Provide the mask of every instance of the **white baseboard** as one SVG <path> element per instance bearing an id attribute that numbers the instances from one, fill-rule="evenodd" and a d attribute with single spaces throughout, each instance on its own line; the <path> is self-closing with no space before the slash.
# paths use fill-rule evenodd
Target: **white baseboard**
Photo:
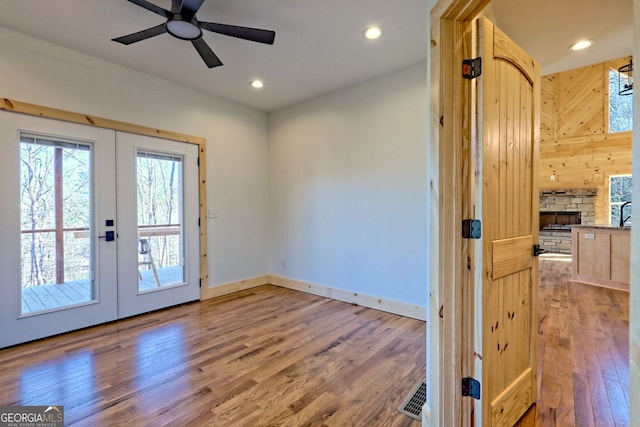
<path id="1" fill-rule="evenodd" d="M 237 292 L 248 289 L 264 285 L 269 284 L 267 275 L 264 275 L 239 281 L 211 287 L 205 287 L 201 289 L 201 300 L 204 300 Z"/>
<path id="2" fill-rule="evenodd" d="M 423 426 L 427 426 L 430 425 L 429 423 L 431 416 L 431 414 L 426 404 L 422 406 L 422 424 Z"/>
<path id="3" fill-rule="evenodd" d="M 268 284 L 308 293 L 362 306 L 420 320 L 426 321 L 426 308 L 423 306 L 414 305 L 355 292 L 346 291 L 328 286 L 309 283 L 279 276 L 269 275 L 264 275 L 239 281 L 212 287 L 206 287 L 201 290 L 201 300 L 204 300 L 237 292 Z"/>
<path id="4" fill-rule="evenodd" d="M 426 307 L 406 303 L 339 289 L 323 285 L 319 285 L 274 275 L 267 275 L 268 283 L 286 288 L 309 293 L 337 300 L 387 312 L 424 321 L 426 321 Z"/>

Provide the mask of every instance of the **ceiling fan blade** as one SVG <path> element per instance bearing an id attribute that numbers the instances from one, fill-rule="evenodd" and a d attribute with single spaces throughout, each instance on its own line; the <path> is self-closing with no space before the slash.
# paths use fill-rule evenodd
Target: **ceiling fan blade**
<path id="1" fill-rule="evenodd" d="M 163 17 L 168 18 L 171 14 L 172 13 L 160 7 L 145 0 L 128 0 L 128 1 L 146 9 Z"/>
<path id="2" fill-rule="evenodd" d="M 206 64 L 208 68 L 211 68 L 223 65 L 223 64 L 203 39 L 200 38 L 195 40 L 191 40 L 193 45 L 200 55 L 203 60 Z"/>
<path id="3" fill-rule="evenodd" d="M 181 14 L 186 15 L 192 16 L 195 15 L 200 8 L 204 1 L 205 0 L 182 0 Z"/>
<path id="4" fill-rule="evenodd" d="M 157 26 L 153 27 L 134 33 L 116 38 L 111 40 L 127 45 L 153 37 L 162 34 L 166 32 L 166 26 L 164 23 Z"/>
<path id="5" fill-rule="evenodd" d="M 229 36 L 248 40 L 268 44 L 274 44 L 275 32 L 273 31 L 253 28 L 206 22 L 200 22 L 201 28 L 217 33 Z"/>

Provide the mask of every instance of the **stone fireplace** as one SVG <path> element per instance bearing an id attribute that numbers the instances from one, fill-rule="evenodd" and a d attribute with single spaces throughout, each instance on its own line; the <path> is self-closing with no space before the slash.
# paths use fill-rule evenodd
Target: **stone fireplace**
<path id="1" fill-rule="evenodd" d="M 571 232 L 571 225 L 581 224 L 581 212 L 577 211 L 540 211 L 539 215 L 539 227 L 540 231 L 564 231 Z"/>
<path id="2" fill-rule="evenodd" d="M 561 189 L 559 190 L 542 190 L 540 196 L 540 247 L 548 252 L 571 254 L 571 224 L 595 224 L 595 198 L 597 194 L 597 189 Z"/>

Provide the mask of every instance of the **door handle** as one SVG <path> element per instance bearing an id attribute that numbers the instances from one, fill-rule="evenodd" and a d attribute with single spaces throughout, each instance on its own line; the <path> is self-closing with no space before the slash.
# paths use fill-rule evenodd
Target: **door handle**
<path id="1" fill-rule="evenodd" d="M 547 253 L 548 251 L 541 248 L 539 244 L 534 244 L 533 247 L 533 256 L 536 257 L 544 253 Z"/>
<path id="2" fill-rule="evenodd" d="M 104 236 L 98 236 L 98 238 L 103 239 L 105 239 L 105 241 L 114 241 L 115 239 L 115 232 L 113 231 L 106 231 Z"/>

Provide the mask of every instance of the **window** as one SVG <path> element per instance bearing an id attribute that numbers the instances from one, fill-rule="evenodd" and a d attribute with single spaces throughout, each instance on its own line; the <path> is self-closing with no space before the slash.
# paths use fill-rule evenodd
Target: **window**
<path id="1" fill-rule="evenodd" d="M 183 179 L 183 164 L 182 157 L 166 154 L 138 151 L 137 156 L 137 200 L 140 265 L 148 266 L 146 270 L 139 270 L 139 292 L 153 290 L 167 285 L 185 282 L 182 223 Z"/>
<path id="2" fill-rule="evenodd" d="M 609 133 L 628 131 L 632 130 L 633 126 L 633 95 L 619 95 L 618 81 L 619 79 L 619 71 L 611 69 L 609 72 Z"/>
<path id="3" fill-rule="evenodd" d="M 624 202 L 631 201 L 632 187 L 632 175 L 610 175 L 610 189 L 609 193 L 610 199 L 610 223 L 614 225 L 619 224 L 621 215 L 625 218 L 630 217 L 625 223 L 625 225 L 631 225 L 631 205 L 626 205 L 622 214 L 620 210 Z"/>
<path id="4" fill-rule="evenodd" d="M 91 283 L 93 275 L 91 234 L 92 178 L 92 149 L 91 144 L 22 133 L 20 137 L 20 192 L 21 214 L 21 268 L 22 314 L 92 301 Z M 35 286 L 49 289 L 38 293 L 34 291 Z"/>

